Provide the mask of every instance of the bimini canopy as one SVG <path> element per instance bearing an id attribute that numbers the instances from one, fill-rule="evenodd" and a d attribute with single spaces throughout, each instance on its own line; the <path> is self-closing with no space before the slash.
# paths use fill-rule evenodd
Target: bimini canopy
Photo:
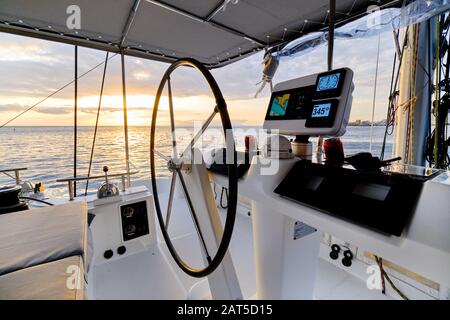
<path id="1" fill-rule="evenodd" d="M 123 50 L 125 54 L 169 62 L 182 57 L 192 57 L 211 67 L 219 67 L 264 48 L 278 46 L 311 32 L 326 29 L 331 0 L 167 0 L 163 1 L 147 0 L 0 0 L 0 31 L 7 32 L 116 52 Z M 364 14 L 369 6 L 375 3 L 380 6 L 399 6 L 403 1 L 337 0 L 335 20 L 337 25 L 341 25 Z"/>

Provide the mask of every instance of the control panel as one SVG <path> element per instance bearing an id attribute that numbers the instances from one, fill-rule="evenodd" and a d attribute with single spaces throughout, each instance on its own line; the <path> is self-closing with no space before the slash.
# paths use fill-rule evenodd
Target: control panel
<path id="1" fill-rule="evenodd" d="M 276 85 L 272 94 L 267 111 L 264 124 L 264 129 L 272 130 L 277 129 L 282 134 L 292 135 L 315 136 L 321 135 L 330 136 L 339 136 L 344 134 L 349 118 L 352 103 L 353 79 L 353 71 L 347 68 L 343 68 L 327 72 L 310 75 L 280 83 Z"/>
<path id="2" fill-rule="evenodd" d="M 413 213 L 425 182 L 435 176 L 438 172 L 428 176 L 420 176 L 390 171 L 360 171 L 352 168 L 319 164 L 308 161 L 297 161 L 274 191 L 283 197 L 337 217 L 357 223 L 386 234 L 400 236 Z"/>
<path id="3" fill-rule="evenodd" d="M 147 205 L 146 201 L 140 201 L 133 203 L 127 204 L 120 207 L 121 217 L 122 232 L 123 240 L 126 241 L 140 237 L 149 234 L 148 214 L 147 209 Z"/>
<path id="4" fill-rule="evenodd" d="M 104 198 L 110 200 L 102 203 L 96 201 L 88 202 L 89 206 L 89 212 L 92 217 L 89 227 L 91 230 L 93 249 L 93 264 L 100 264 L 111 260 L 120 259 L 129 255 L 145 250 L 156 243 L 156 229 L 153 203 L 153 199 L 151 194 L 145 186 L 138 186 L 129 188 L 116 197 Z"/>

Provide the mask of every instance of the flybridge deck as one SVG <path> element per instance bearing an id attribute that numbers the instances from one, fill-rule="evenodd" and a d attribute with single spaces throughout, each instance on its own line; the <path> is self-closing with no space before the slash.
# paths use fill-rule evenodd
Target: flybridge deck
<path id="1" fill-rule="evenodd" d="M 0 196 L 22 204 L 27 200 L 53 206 L 27 218 L 28 211 L 0 216 L 0 235 L 5 238 L 0 243 L 0 298 L 177 299 L 238 299 L 387 298 L 372 289 L 382 290 L 383 278 L 395 277 L 398 283 L 391 286 L 401 297 L 449 299 L 450 276 L 449 193 L 448 174 L 440 171 L 434 179 L 424 182 L 422 192 L 409 192 L 406 196 L 417 197 L 409 216 L 393 229 L 388 220 L 377 230 L 323 212 L 317 202 L 331 200 L 325 196 L 333 192 L 334 201 L 345 201 L 342 191 L 358 200 L 351 214 L 365 214 L 365 207 L 376 201 L 378 212 L 386 209 L 385 202 L 396 188 L 366 178 L 378 174 L 379 166 L 349 182 L 341 170 L 336 170 L 338 177 L 328 184 L 326 176 L 303 179 L 305 192 L 316 192 L 315 207 L 304 198 L 298 203 L 280 197 L 274 190 L 290 174 L 306 176 L 316 173 L 312 170 L 292 173 L 299 160 L 294 155 L 310 162 L 312 154 L 311 135 L 340 135 L 345 131 L 351 106 L 352 71 L 332 70 L 333 56 L 334 28 L 364 14 L 371 1 L 272 1 L 268 0 L 212 1 L 78 1 L 4 1 L 0 10 L 0 31 L 74 44 L 77 73 L 77 45 L 121 53 L 127 175 L 121 174 L 123 185 L 121 190 L 106 180 L 95 197 L 76 197 L 75 187 L 68 199 L 26 199 L 18 188 L 0 190 Z M 266 58 L 281 49 L 289 42 L 311 32 L 321 30 L 329 31 L 328 72 L 309 76 L 307 85 L 301 78 L 283 83 L 283 93 L 276 91 L 269 105 L 267 120 L 283 133 L 297 136 L 292 143 L 285 136 L 273 135 L 263 150 L 251 150 L 254 154 L 248 171 L 238 177 L 237 163 L 225 163 L 222 176 L 208 172 L 201 151 L 193 147 L 215 117 L 220 119 L 224 130 L 233 130 L 222 92 L 208 69 L 223 66 L 263 49 L 267 50 Z M 131 185 L 126 105 L 125 54 L 170 62 L 175 61 L 164 74 L 156 95 L 150 139 L 151 180 Z M 171 87 L 171 74 L 176 68 L 188 66 L 204 76 L 215 98 L 211 114 L 184 152 L 177 151 L 176 126 Z M 399 75 L 401 97 L 414 93 L 418 95 L 395 107 L 427 107 L 424 90 L 417 92 L 411 85 L 411 78 L 422 79 L 421 72 L 432 74 L 432 66 L 425 62 L 419 69 L 401 59 Z M 167 86 L 173 152 L 165 154 L 154 145 L 159 102 Z M 416 63 L 424 63 L 430 44 L 420 46 L 432 32 L 431 25 L 425 22 L 421 34 L 417 25 L 404 35 L 412 45 L 397 48 L 400 57 L 412 57 Z M 410 133 L 418 128 L 410 123 L 415 119 L 408 113 L 398 131 L 407 128 L 404 141 L 396 140 L 406 145 L 408 157 L 413 143 Z M 157 179 L 155 168 L 158 158 L 163 159 L 171 179 Z M 225 148 L 217 150 L 217 154 L 236 151 L 233 135 L 225 135 Z M 448 7 L 426 1 L 428 18 Z M 227 199 L 226 207 L 214 192 L 212 185 L 221 185 Z M 74 179 L 65 179 L 70 188 L 77 177 L 76 134 L 75 130 Z M 73 265 L 75 269 L 69 286 L 64 271 Z M 327 163 L 317 159 L 317 167 L 331 166 L 332 155 L 327 154 Z M 400 6 L 400 1 L 380 1 L 381 7 Z M 296 179 L 288 184 L 282 194 L 298 188 Z M 366 277 L 375 266 L 382 276 Z M 299 99 L 305 93 L 312 94 L 312 99 Z M 439 23 L 448 26 L 448 19 L 443 16 Z M 333 213 L 333 207 L 327 204 L 326 211 Z M 190 161 L 192 153 L 199 163 Z M 388 292 L 389 297 L 397 297 L 396 293 Z M 75 120 L 78 101 L 75 97 Z M 76 93 L 78 76 L 74 80 Z M 269 72 L 264 80 L 272 79 Z M 299 193 L 290 199 L 298 200 Z M 347 184 L 341 189 L 341 181 Z"/>

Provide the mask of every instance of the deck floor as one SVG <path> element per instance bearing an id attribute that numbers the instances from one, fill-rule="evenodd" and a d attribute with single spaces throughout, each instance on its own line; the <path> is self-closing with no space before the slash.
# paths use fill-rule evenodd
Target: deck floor
<path id="1" fill-rule="evenodd" d="M 157 246 L 146 251 L 126 256 L 122 259 L 116 260 L 93 267 L 91 281 L 88 292 L 92 293 L 90 299 L 186 299 L 190 290 L 199 280 L 186 275 L 177 267 L 169 254 L 165 245 L 162 241 Z M 368 290 L 364 281 L 335 266 L 324 259 L 319 259 L 314 295 L 314 299 L 388 299 L 376 291 Z M 237 272 L 244 298 L 251 299 L 255 297 L 256 289 L 255 270 L 253 256 L 252 225 L 250 217 L 238 214 L 230 250 Z M 189 215 L 185 214 L 184 201 L 175 201 L 172 219 L 171 218 L 170 232 L 173 237 L 175 246 L 182 254 L 189 258 L 188 262 L 195 266 L 199 266 L 202 260 L 197 237 L 193 230 Z"/>

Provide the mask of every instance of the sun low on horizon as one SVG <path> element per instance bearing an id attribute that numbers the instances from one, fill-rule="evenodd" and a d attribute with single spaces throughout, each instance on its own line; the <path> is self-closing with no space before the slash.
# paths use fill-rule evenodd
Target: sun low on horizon
<path id="1" fill-rule="evenodd" d="M 74 79 L 74 46 L 1 33 L 0 62 L 4 74 L 9 76 L 0 78 L 0 125 L 24 112 L 7 126 L 72 126 L 74 122 L 74 85 L 70 84 L 58 93 L 26 112 L 26 110 Z M 222 68 L 211 70 L 226 100 L 233 125 L 262 126 L 270 95 L 269 85 L 257 99 L 254 96 L 262 76 L 262 52 L 254 55 Z M 126 56 L 126 81 L 128 120 L 130 126 L 150 126 L 155 96 L 160 79 L 169 65 L 164 63 Z M 349 66 L 355 70 L 355 82 L 354 103 L 350 121 L 360 119 L 365 120 L 370 119 L 372 98 L 373 76 L 376 47 L 370 39 L 336 41 L 335 67 Z M 103 66 L 90 70 L 105 61 L 105 52 L 86 48 L 79 48 L 79 75 L 89 72 L 78 81 L 78 126 L 94 126 L 98 108 Z M 173 91 L 177 123 L 182 124 L 189 122 L 205 120 L 215 104 L 211 93 L 200 76 L 185 72 L 180 74 Z M 123 100 L 121 82 L 120 58 L 111 54 L 109 58 L 99 120 L 99 126 L 122 126 L 124 122 L 123 115 Z M 320 72 L 325 69 L 326 53 L 326 46 L 316 48 L 313 52 L 282 60 L 274 79 L 274 83 L 315 72 Z M 380 78 L 376 105 L 375 120 L 382 120 L 385 116 L 386 99 L 383 94 L 388 91 L 387 82 Z M 384 49 L 380 61 L 380 68 L 390 69 L 392 64 L 390 58 L 393 51 L 389 31 L 382 38 Z M 167 92 L 163 92 L 158 115 L 158 124 L 169 125 Z M 357 44 L 361 52 L 354 53 L 352 60 L 348 61 L 346 53 L 354 47 L 352 41 L 364 42 Z"/>

